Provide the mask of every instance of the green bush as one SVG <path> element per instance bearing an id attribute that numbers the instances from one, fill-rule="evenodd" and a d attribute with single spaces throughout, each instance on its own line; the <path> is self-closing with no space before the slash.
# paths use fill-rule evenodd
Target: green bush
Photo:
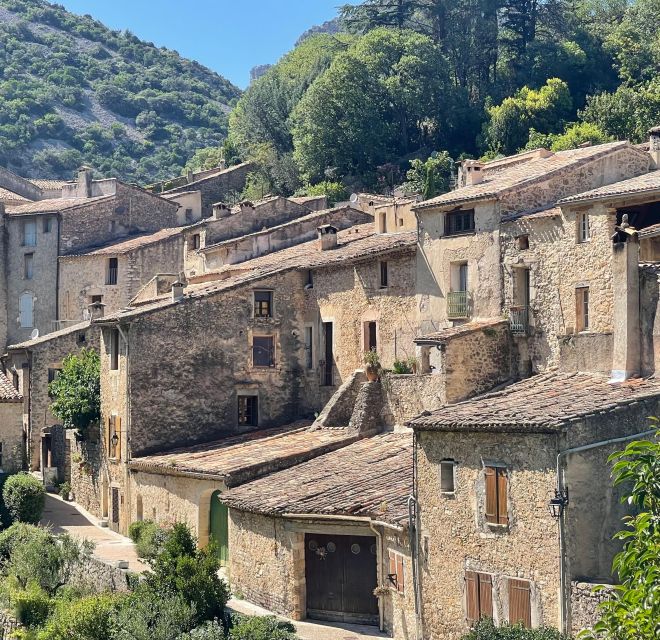
<path id="1" fill-rule="evenodd" d="M 407 361 L 400 360 L 398 359 L 394 361 L 392 369 L 393 373 L 401 375 L 402 374 L 408 374 L 413 373 Z"/>
<path id="2" fill-rule="evenodd" d="M 490 618 L 484 618 L 477 623 L 471 631 L 463 636 L 462 640 L 570 640 L 569 636 L 561 634 L 557 629 L 549 627 L 541 627 L 533 629 L 528 629 L 519 624 L 515 625 L 510 625 L 505 623 L 500 626 L 496 626 Z"/>
<path id="3" fill-rule="evenodd" d="M 137 531 L 134 530 L 134 535 L 137 535 L 137 540 L 135 540 L 136 548 L 139 557 L 150 560 L 156 557 L 163 543 L 165 536 L 165 532 L 152 521 L 145 521 L 143 526 L 137 528 Z"/>
<path id="4" fill-rule="evenodd" d="M 50 614 L 52 606 L 52 602 L 46 592 L 37 585 L 33 584 L 24 590 L 19 590 L 10 592 L 10 600 L 14 616 L 19 622 L 29 628 L 34 628 L 42 626 Z"/>
<path id="5" fill-rule="evenodd" d="M 59 485 L 58 490 L 59 494 L 64 500 L 68 500 L 71 492 L 71 485 L 70 483 L 65 481 Z"/>
<path id="6" fill-rule="evenodd" d="M 205 623 L 189 632 L 179 636 L 178 640 L 225 640 L 224 628 L 215 619 L 214 621 Z"/>
<path id="7" fill-rule="evenodd" d="M 141 521 L 136 521 L 130 524 L 128 530 L 128 534 L 131 540 L 135 543 L 139 542 L 143 532 L 150 524 L 154 524 L 149 520 L 139 520 Z"/>
<path id="8" fill-rule="evenodd" d="M 44 628 L 38 635 L 38 640 L 107 640 L 112 637 L 112 623 L 114 614 L 122 600 L 121 596 L 106 594 L 91 596 L 76 600 L 62 600 L 58 603 L 52 616 Z"/>
<path id="9" fill-rule="evenodd" d="M 291 623 L 280 620 L 273 616 L 259 616 L 255 617 L 247 616 L 236 616 L 233 621 L 233 625 L 229 633 L 228 640 L 297 640 L 297 636 L 295 633 L 295 628 Z"/>
<path id="10" fill-rule="evenodd" d="M 19 473 L 8 478 L 4 484 L 3 491 L 3 500 L 12 518 L 21 522 L 37 524 L 41 518 L 45 503 L 46 493 L 43 484 L 35 477 L 26 473 Z"/>

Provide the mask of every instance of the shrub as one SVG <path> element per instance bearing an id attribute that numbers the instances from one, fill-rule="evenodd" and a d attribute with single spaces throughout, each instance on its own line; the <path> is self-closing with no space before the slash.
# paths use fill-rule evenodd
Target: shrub
<path id="1" fill-rule="evenodd" d="M 217 620 L 211 622 L 207 622 L 191 631 L 180 636 L 177 640 L 225 640 L 224 630 L 221 624 L 219 624 Z"/>
<path id="2" fill-rule="evenodd" d="M 392 371 L 396 374 L 410 374 L 412 371 L 408 363 L 408 362 L 396 359 L 393 364 Z"/>
<path id="3" fill-rule="evenodd" d="M 490 618 L 484 618 L 478 622 L 470 632 L 463 636 L 462 640 L 570 640 L 569 636 L 561 634 L 557 629 L 549 627 L 541 627 L 533 629 L 528 629 L 519 624 L 515 625 L 503 624 L 497 627 Z"/>
<path id="4" fill-rule="evenodd" d="M 112 637 L 112 623 L 114 614 L 121 601 L 121 596 L 105 594 L 91 596 L 76 600 L 62 600 L 58 603 L 52 616 L 42 631 L 38 634 L 38 640 L 106 640 Z"/>
<path id="5" fill-rule="evenodd" d="M 376 368 L 380 368 L 380 361 L 378 353 L 374 349 L 364 352 L 364 363 L 372 366 Z"/>
<path id="6" fill-rule="evenodd" d="M 233 625 L 228 635 L 229 640 L 296 640 L 295 628 L 291 623 L 280 620 L 273 616 L 259 616 L 255 617 L 245 616 L 237 616 L 233 621 Z"/>
<path id="7" fill-rule="evenodd" d="M 3 500 L 12 518 L 21 522 L 37 524 L 41 518 L 45 503 L 46 492 L 44 486 L 37 478 L 26 473 L 20 473 L 7 478 L 3 488 Z"/>
<path id="8" fill-rule="evenodd" d="M 135 541 L 137 552 L 139 557 L 150 560 L 156 557 L 164 541 L 166 533 L 152 521 L 144 521 L 143 525 L 136 528 L 133 533 L 138 537 Z"/>
<path id="9" fill-rule="evenodd" d="M 59 494 L 64 500 L 68 500 L 71 492 L 71 484 L 68 482 L 64 482 L 59 485 Z"/>
<path id="10" fill-rule="evenodd" d="M 46 592 L 37 585 L 32 583 L 27 589 L 10 592 L 10 600 L 15 618 L 22 624 L 29 628 L 34 628 L 42 626 L 50 614 L 52 606 L 52 602 Z"/>
<path id="11" fill-rule="evenodd" d="M 130 538 L 134 543 L 138 543 L 146 527 L 153 523 L 149 520 L 139 520 L 141 521 L 136 521 L 130 524 L 128 530 L 128 534 Z"/>

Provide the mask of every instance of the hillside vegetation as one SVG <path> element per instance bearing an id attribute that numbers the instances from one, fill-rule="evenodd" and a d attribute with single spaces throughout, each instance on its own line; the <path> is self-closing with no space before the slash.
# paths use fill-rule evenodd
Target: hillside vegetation
<path id="1" fill-rule="evenodd" d="M 360 5 L 345 5 L 340 12 L 341 34 L 310 35 L 246 91 L 231 114 L 228 147 L 239 157 L 261 158 L 261 191 L 285 192 L 326 181 L 341 182 L 350 189 L 375 188 L 388 189 L 408 178 L 409 184 L 425 184 L 425 196 L 449 187 L 445 172 L 452 170 L 452 160 L 467 156 L 490 158 L 541 145 L 557 150 L 619 138 L 642 142 L 649 127 L 660 123 L 660 0 L 377 0 L 367 0 Z M 440 168 L 443 175 L 429 175 Z"/>
<path id="2" fill-rule="evenodd" d="M 220 145 L 226 136 L 228 114 L 241 91 L 225 79 L 199 64 L 182 58 L 178 53 L 141 41 L 129 32 L 112 31 L 89 16 L 77 16 L 40 0 L 0 0 L 0 164 L 29 177 L 69 178 L 76 167 L 83 163 L 91 165 L 102 175 L 114 175 L 126 180 L 145 183 L 179 174 L 196 149 Z"/>

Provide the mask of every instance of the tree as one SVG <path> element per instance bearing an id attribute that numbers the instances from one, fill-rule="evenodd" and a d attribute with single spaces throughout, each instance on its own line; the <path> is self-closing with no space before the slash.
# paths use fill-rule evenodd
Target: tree
<path id="1" fill-rule="evenodd" d="M 623 542 L 623 550 L 614 557 L 613 570 L 618 577 L 619 584 L 615 586 L 613 597 L 601 604 L 601 619 L 585 637 L 606 640 L 655 640 L 660 634 L 660 430 L 653 439 L 632 442 L 623 450 L 612 455 L 609 460 L 613 463 L 614 486 L 624 486 L 629 488 L 622 501 L 629 503 L 637 513 L 625 518 L 625 529 L 615 536 Z"/>
<path id="2" fill-rule="evenodd" d="M 43 484 L 35 477 L 26 473 L 19 473 L 9 477 L 4 484 L 2 494 L 3 500 L 7 510 L 14 521 L 37 524 L 41 518 L 45 503 L 46 493 Z"/>
<path id="3" fill-rule="evenodd" d="M 307 186 L 297 192 L 297 195 L 304 196 L 326 196 L 328 205 L 330 207 L 334 206 L 337 202 L 347 200 L 349 195 L 345 186 L 341 183 L 326 180 L 316 184 Z"/>
<path id="4" fill-rule="evenodd" d="M 62 420 L 65 428 L 70 429 L 77 429 L 83 432 L 91 425 L 98 422 L 100 418 L 100 357 L 92 348 L 81 350 L 80 354 L 71 354 L 64 359 L 62 369 L 57 378 L 49 384 L 49 392 L 53 400 L 50 408 L 54 415 Z"/>
<path id="5" fill-rule="evenodd" d="M 447 152 L 435 152 L 424 161 L 420 159 L 414 159 L 410 161 L 410 168 L 406 174 L 407 182 L 403 185 L 406 191 L 413 194 L 420 194 L 425 201 L 450 190 L 451 179 L 454 172 L 454 162 Z"/>
<path id="6" fill-rule="evenodd" d="M 590 123 L 583 122 L 581 123 L 569 123 L 562 134 L 542 134 L 531 128 L 528 142 L 525 149 L 536 149 L 542 147 L 549 149 L 555 152 L 560 151 L 577 148 L 586 143 L 594 145 L 610 142 L 612 138 L 604 133 L 598 126 Z"/>

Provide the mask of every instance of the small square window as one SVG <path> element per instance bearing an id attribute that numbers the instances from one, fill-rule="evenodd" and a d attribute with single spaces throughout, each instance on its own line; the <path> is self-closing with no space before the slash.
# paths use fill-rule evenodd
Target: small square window
<path id="1" fill-rule="evenodd" d="M 48 368 L 48 382 L 49 384 L 55 381 L 59 375 L 61 371 L 61 369 L 57 368 Z"/>
<path id="2" fill-rule="evenodd" d="M 193 234 L 191 238 L 192 249 L 195 250 L 199 249 L 201 245 L 201 239 L 200 234 Z"/>
<path id="3" fill-rule="evenodd" d="M 455 478 L 454 474 L 456 462 L 452 459 L 447 459 L 440 462 L 440 489 L 442 493 L 453 494 L 455 491 Z"/>
<path id="4" fill-rule="evenodd" d="M 92 295 L 91 298 L 91 302 L 92 304 L 97 303 L 102 303 L 103 296 L 101 295 Z"/>
<path id="5" fill-rule="evenodd" d="M 254 318 L 271 318 L 273 314 L 272 302 L 273 292 L 271 291 L 254 291 Z"/>
<path id="6" fill-rule="evenodd" d="M 525 250 L 529 249 L 529 236 L 527 235 L 521 235 L 516 238 L 517 244 L 517 248 L 520 250 Z"/>
<path id="7" fill-rule="evenodd" d="M 45 217 L 43 220 L 42 226 L 43 230 L 43 233 L 50 233 L 52 229 L 52 218 L 50 217 Z"/>
<path id="8" fill-rule="evenodd" d="M 253 366 L 258 367 L 274 367 L 274 340 L 273 336 L 253 336 L 252 348 L 253 362 Z"/>
<path id="9" fill-rule="evenodd" d="M 251 395 L 238 395 L 238 422 L 239 426 L 258 426 L 258 397 Z"/>

